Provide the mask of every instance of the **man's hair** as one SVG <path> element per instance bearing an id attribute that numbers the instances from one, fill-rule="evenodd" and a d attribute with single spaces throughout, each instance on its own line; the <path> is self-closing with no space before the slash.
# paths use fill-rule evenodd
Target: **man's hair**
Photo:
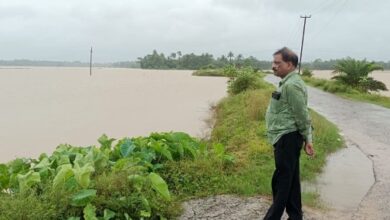
<path id="1" fill-rule="evenodd" d="M 283 62 L 290 62 L 294 65 L 293 66 L 297 67 L 298 63 L 298 56 L 290 49 L 286 47 L 284 47 L 276 51 L 273 55 L 281 54 Z"/>

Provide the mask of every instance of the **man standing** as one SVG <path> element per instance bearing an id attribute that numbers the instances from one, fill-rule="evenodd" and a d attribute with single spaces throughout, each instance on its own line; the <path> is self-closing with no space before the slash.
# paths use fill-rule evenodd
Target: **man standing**
<path id="1" fill-rule="evenodd" d="M 266 117 L 267 135 L 269 140 L 274 147 L 275 169 L 272 180 L 273 203 L 264 218 L 266 220 L 280 220 L 285 208 L 290 220 L 302 220 L 303 216 L 302 211 L 299 163 L 300 153 L 303 144 L 306 153 L 310 156 L 314 156 L 314 151 L 312 143 L 312 136 L 310 115 L 307 106 L 307 90 L 303 81 L 295 70 L 298 63 L 298 58 L 296 54 L 288 48 L 284 47 L 273 54 L 273 60 L 272 69 L 275 75 L 282 78 L 276 91 L 272 93 L 272 97 L 266 113 Z"/>

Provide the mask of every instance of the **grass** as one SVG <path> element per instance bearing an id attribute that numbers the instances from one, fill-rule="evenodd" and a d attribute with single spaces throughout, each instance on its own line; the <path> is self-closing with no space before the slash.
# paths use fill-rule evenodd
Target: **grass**
<path id="1" fill-rule="evenodd" d="M 266 130 L 264 118 L 269 99 L 274 88 L 267 83 L 263 88 L 256 90 L 251 90 L 224 98 L 215 108 L 215 125 L 212 132 L 209 147 L 216 143 L 224 143 L 227 152 L 235 157 L 235 163 L 225 164 L 218 160 L 201 160 L 172 162 L 167 165 L 162 175 L 166 178 L 171 190 L 178 195 L 177 199 L 181 201 L 193 198 L 219 194 L 233 194 L 242 196 L 265 195 L 271 195 L 271 179 L 274 168 L 273 149 L 266 139 Z M 314 129 L 314 144 L 316 152 L 316 157 L 313 161 L 303 154 L 301 158 L 301 178 L 305 181 L 312 181 L 321 171 L 325 164 L 327 155 L 344 145 L 337 128 L 323 117 L 312 111 L 311 112 Z M 318 196 L 314 193 L 304 193 L 303 200 L 306 205 L 318 207 Z"/>
<path id="2" fill-rule="evenodd" d="M 378 94 L 372 93 L 365 93 L 357 90 L 333 80 L 320 79 L 316 78 L 302 77 L 306 83 L 314 87 L 316 87 L 328 92 L 333 93 L 344 98 L 357 101 L 363 102 L 367 102 L 373 104 L 379 105 L 390 109 L 390 97 L 382 96 Z"/>
<path id="3" fill-rule="evenodd" d="M 201 69 L 194 71 L 192 75 L 197 76 L 217 76 L 224 77 L 226 76 L 223 70 L 224 69 L 218 68 L 220 69 Z"/>

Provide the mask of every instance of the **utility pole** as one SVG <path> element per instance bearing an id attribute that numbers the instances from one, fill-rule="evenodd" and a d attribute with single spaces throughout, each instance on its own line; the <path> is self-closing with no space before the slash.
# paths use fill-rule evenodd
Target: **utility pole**
<path id="1" fill-rule="evenodd" d="M 299 69 L 298 74 L 300 74 L 301 69 L 302 55 L 304 40 L 305 32 L 306 20 L 307 18 L 311 18 L 311 15 L 307 16 L 306 15 L 304 16 L 300 16 L 300 18 L 304 18 L 304 23 L 303 30 L 302 39 L 300 52 L 299 63 Z"/>
<path id="2" fill-rule="evenodd" d="M 92 74 L 92 53 L 93 51 L 91 46 L 90 55 L 90 77 Z"/>

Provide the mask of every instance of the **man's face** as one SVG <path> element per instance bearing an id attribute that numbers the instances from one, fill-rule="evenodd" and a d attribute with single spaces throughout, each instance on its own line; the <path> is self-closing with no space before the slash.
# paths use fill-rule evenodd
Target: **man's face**
<path id="1" fill-rule="evenodd" d="M 279 77 L 283 78 L 289 73 L 295 69 L 295 68 L 291 62 L 287 62 L 283 61 L 282 56 L 281 54 L 275 54 L 274 57 L 272 65 L 272 70 L 274 71 L 274 75 Z"/>

